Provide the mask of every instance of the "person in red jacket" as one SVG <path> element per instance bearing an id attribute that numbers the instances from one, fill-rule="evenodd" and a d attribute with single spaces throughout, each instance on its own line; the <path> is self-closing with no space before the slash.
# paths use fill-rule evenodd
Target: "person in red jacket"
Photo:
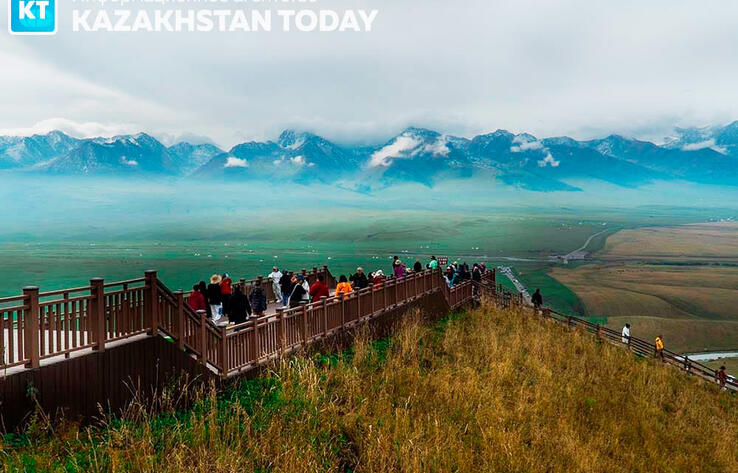
<path id="1" fill-rule="evenodd" d="M 317 280 L 310 286 L 309 293 L 311 300 L 315 302 L 319 302 L 321 298 L 326 297 L 326 298 L 330 297 L 330 293 L 328 288 L 324 281 L 324 277 L 322 275 L 318 275 Z"/>
<path id="2" fill-rule="evenodd" d="M 188 302 L 191 308 L 196 312 L 201 310 L 203 311 L 207 311 L 205 296 L 201 293 L 199 289 L 199 285 L 193 286 L 193 290 L 188 299 Z"/>
<path id="3" fill-rule="evenodd" d="M 220 285 L 222 299 L 223 309 L 223 315 L 230 316 L 229 304 L 232 293 L 232 280 L 228 274 L 224 273 L 221 280 Z"/>

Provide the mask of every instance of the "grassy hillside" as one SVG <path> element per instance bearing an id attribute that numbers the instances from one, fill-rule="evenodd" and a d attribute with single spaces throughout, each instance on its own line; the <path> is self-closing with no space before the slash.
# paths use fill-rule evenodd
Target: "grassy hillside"
<path id="1" fill-rule="evenodd" d="M 80 431 L 72 427 L 45 432 L 39 425 L 26 437 L 14 437 L 0 447 L 4 470 L 111 471 L 203 471 L 375 472 L 388 471 L 633 472 L 738 471 L 738 403 L 734 396 L 651 360 L 637 359 L 628 352 L 581 333 L 567 333 L 565 328 L 524 315 L 484 308 L 429 326 L 410 320 L 391 339 L 373 343 L 360 336 L 353 349 L 340 355 L 293 359 L 265 378 L 249 381 L 222 396 L 206 395 L 191 409 L 152 416 L 133 408 L 125 421 L 110 422 L 103 430 Z M 173 392 L 162 401 L 166 410 L 177 394 Z"/>

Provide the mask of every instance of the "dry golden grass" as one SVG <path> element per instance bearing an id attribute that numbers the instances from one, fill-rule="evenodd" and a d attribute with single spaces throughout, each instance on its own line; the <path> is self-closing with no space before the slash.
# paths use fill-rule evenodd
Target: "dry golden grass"
<path id="1" fill-rule="evenodd" d="M 608 259 L 614 259 L 618 260 L 639 258 L 656 259 L 708 260 L 712 259 L 729 260 L 734 261 L 738 260 L 738 222 L 722 222 L 685 225 L 674 227 L 666 227 L 644 228 L 632 230 L 623 230 L 609 237 L 604 248 L 598 256 Z"/>
<path id="2" fill-rule="evenodd" d="M 487 307 L 430 327 L 414 320 L 404 325 L 389 342 L 369 342 L 361 336 L 350 355 L 293 359 L 266 379 L 246 383 L 238 390 L 216 399 L 213 394 L 178 416 L 172 412 L 109 425 L 102 431 L 57 430 L 53 436 L 32 433 L 28 447 L 0 447 L 6 471 L 32 464 L 37 470 L 144 471 L 397 472 L 738 472 L 738 404 L 736 397 L 652 360 L 639 360 L 623 349 L 596 341 L 592 336 L 518 313 L 501 311 Z"/>

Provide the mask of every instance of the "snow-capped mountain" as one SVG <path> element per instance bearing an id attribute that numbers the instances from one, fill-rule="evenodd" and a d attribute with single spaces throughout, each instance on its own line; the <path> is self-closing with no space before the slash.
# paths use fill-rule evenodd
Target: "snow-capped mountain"
<path id="1" fill-rule="evenodd" d="M 501 130 L 467 139 L 420 128 L 409 128 L 380 145 L 356 146 L 337 144 L 315 134 L 286 130 L 274 141 L 241 143 L 227 152 L 213 145 L 181 143 L 168 147 L 146 133 L 108 138 L 76 139 L 58 132 L 28 137 L 0 137 L 0 167 L 8 172 L 21 171 L 62 175 L 158 175 L 232 181 L 309 182 L 340 183 L 363 189 L 376 188 L 399 182 L 415 182 L 432 185 L 443 180 L 476 177 L 499 180 L 509 185 L 537 191 L 577 190 L 575 180 L 595 179 L 623 186 L 638 186 L 657 179 L 680 179 L 699 183 L 738 186 L 738 122 L 724 127 L 681 129 L 663 145 L 612 135 L 602 139 L 578 141 L 568 137 L 539 138 L 527 133 L 517 134 Z"/>

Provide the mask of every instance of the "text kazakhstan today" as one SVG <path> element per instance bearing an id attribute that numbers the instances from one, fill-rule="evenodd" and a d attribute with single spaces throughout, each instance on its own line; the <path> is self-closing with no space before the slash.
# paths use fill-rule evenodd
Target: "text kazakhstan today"
<path id="1" fill-rule="evenodd" d="M 276 29 L 287 32 L 295 31 L 302 32 L 371 32 L 379 10 L 350 9 L 341 11 L 325 9 L 318 10 L 306 9 L 291 10 L 287 9 L 274 10 L 244 9 L 170 9 L 117 9 L 113 10 L 77 9 L 72 10 L 72 30 L 78 32 L 270 32 Z"/>

